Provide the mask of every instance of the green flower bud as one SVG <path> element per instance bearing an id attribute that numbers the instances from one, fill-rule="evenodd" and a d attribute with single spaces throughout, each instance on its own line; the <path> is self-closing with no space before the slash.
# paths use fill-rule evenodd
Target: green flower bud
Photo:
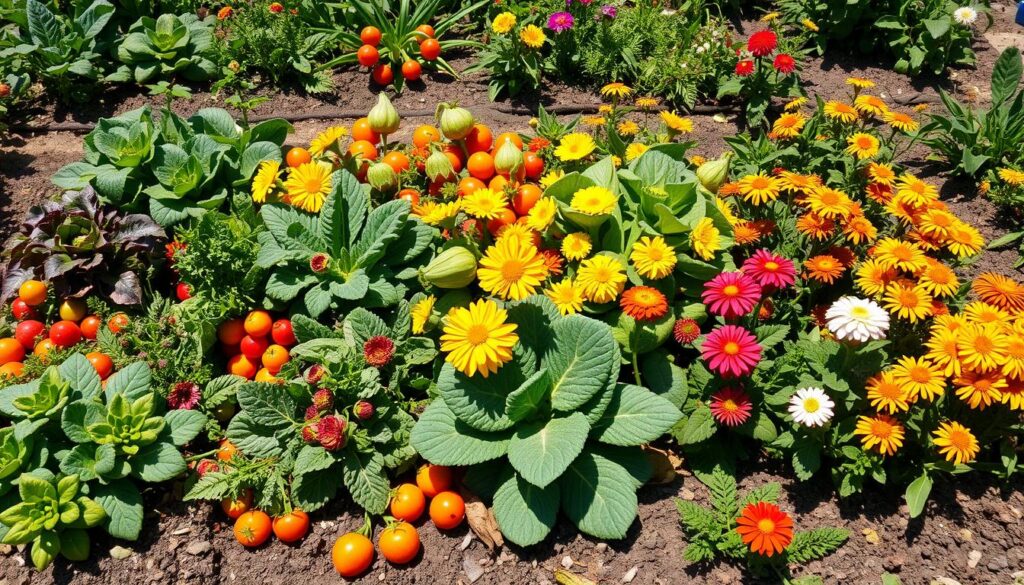
<path id="1" fill-rule="evenodd" d="M 368 168 L 367 175 L 367 180 L 371 186 L 379 191 L 388 191 L 394 189 L 398 184 L 398 176 L 389 164 L 383 163 L 374 163 Z"/>
<path id="2" fill-rule="evenodd" d="M 454 246 L 442 252 L 433 259 L 428 266 L 420 270 L 420 277 L 423 282 L 440 288 L 451 289 L 462 288 L 473 282 L 476 277 L 477 258 L 469 249 L 459 246 Z"/>
<path id="3" fill-rule="evenodd" d="M 441 131 L 444 136 L 450 140 L 460 140 L 466 137 L 471 132 L 475 122 L 473 115 L 469 110 L 459 107 L 452 103 L 442 103 L 437 106 L 436 117 Z"/>
<path id="4" fill-rule="evenodd" d="M 371 129 L 378 134 L 389 135 L 397 131 L 400 125 L 400 119 L 397 111 L 385 94 L 382 91 L 378 96 L 378 102 L 369 112 L 367 117 Z"/>
<path id="5" fill-rule="evenodd" d="M 433 181 L 450 178 L 454 176 L 455 172 L 451 162 L 447 155 L 440 151 L 434 151 L 427 159 L 425 163 L 425 170 L 428 177 Z"/>

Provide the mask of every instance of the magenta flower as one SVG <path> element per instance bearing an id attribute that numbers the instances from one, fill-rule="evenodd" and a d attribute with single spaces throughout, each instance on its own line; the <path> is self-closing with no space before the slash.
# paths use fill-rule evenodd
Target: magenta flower
<path id="1" fill-rule="evenodd" d="M 748 395 L 740 388 L 726 387 L 721 389 L 711 396 L 709 407 L 715 420 L 720 424 L 731 427 L 739 426 L 749 419 L 752 409 L 752 404 Z"/>
<path id="2" fill-rule="evenodd" d="M 167 404 L 170 409 L 192 410 L 198 405 L 201 398 L 201 391 L 198 385 L 192 382 L 179 382 L 172 387 L 167 397 Z"/>
<path id="3" fill-rule="evenodd" d="M 600 14 L 605 17 L 611 19 L 615 19 L 617 15 L 617 8 L 612 5 L 603 5 L 600 9 Z"/>
<path id="4" fill-rule="evenodd" d="M 702 299 L 712 313 L 730 319 L 742 316 L 750 313 L 761 298 L 761 287 L 753 278 L 741 272 L 723 272 L 704 284 Z"/>
<path id="5" fill-rule="evenodd" d="M 571 29 L 574 24 L 574 17 L 568 12 L 556 12 L 551 15 L 548 20 L 547 25 L 548 28 L 556 33 Z"/>
<path id="6" fill-rule="evenodd" d="M 765 248 L 757 251 L 743 263 L 741 270 L 753 278 L 766 292 L 770 292 L 793 285 L 795 281 L 796 272 L 793 261 L 768 251 Z"/>
<path id="7" fill-rule="evenodd" d="M 724 325 L 710 333 L 703 343 L 701 349 L 702 357 L 711 370 L 725 377 L 736 377 L 748 375 L 760 361 L 762 349 L 754 335 L 742 327 L 734 325 Z"/>

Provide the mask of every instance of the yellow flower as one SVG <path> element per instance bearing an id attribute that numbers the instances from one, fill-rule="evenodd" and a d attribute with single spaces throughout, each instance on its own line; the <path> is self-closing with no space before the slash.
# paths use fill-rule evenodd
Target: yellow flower
<path id="1" fill-rule="evenodd" d="M 662 121 L 670 132 L 671 133 L 689 133 L 693 131 L 693 122 L 688 118 L 684 118 L 673 112 L 664 110 L 659 113 L 659 115 Z"/>
<path id="2" fill-rule="evenodd" d="M 635 106 L 643 110 L 647 110 L 656 107 L 659 103 L 659 99 L 655 97 L 647 96 L 636 98 L 635 102 Z"/>
<path id="3" fill-rule="evenodd" d="M 866 133 L 856 133 L 847 138 L 848 146 L 845 150 L 845 152 L 857 158 L 858 160 L 862 160 L 871 158 L 878 154 L 880 147 L 880 141 L 875 137 Z"/>
<path id="4" fill-rule="evenodd" d="M 924 206 L 938 199 L 939 193 L 937 188 L 931 185 L 911 174 L 905 173 L 899 179 L 896 184 L 896 192 L 895 197 L 901 203 L 907 203 L 914 206 Z"/>
<path id="5" fill-rule="evenodd" d="M 559 180 L 565 175 L 564 171 L 558 170 L 553 170 L 545 174 L 539 181 L 541 185 L 546 189 L 550 187 Z"/>
<path id="6" fill-rule="evenodd" d="M 314 156 L 318 156 L 337 144 L 339 140 L 348 135 L 348 130 L 342 126 L 331 126 L 320 133 L 311 141 L 309 151 Z"/>
<path id="7" fill-rule="evenodd" d="M 625 153 L 626 161 L 632 161 L 639 157 L 649 149 L 649 147 L 642 143 L 636 143 L 635 142 L 627 146 Z"/>
<path id="8" fill-rule="evenodd" d="M 873 162 L 869 164 L 867 169 L 869 177 L 873 183 L 889 186 L 893 185 L 896 176 L 891 165 L 884 163 L 877 163 Z"/>
<path id="9" fill-rule="evenodd" d="M 833 219 L 839 217 L 845 217 L 851 213 L 852 202 L 848 195 L 841 191 L 828 187 L 823 186 L 814 189 L 807 195 L 805 204 L 817 215 L 825 219 Z"/>
<path id="10" fill-rule="evenodd" d="M 957 387 L 955 394 L 972 409 L 983 410 L 993 404 L 1000 404 L 1002 396 L 1001 391 L 1008 386 L 1004 377 L 997 371 L 983 373 L 970 370 L 966 370 L 953 381 Z"/>
<path id="11" fill-rule="evenodd" d="M 927 268 L 924 269 L 918 277 L 920 285 L 932 295 L 941 297 L 954 296 L 960 287 L 960 283 L 954 271 L 944 264 L 935 260 L 929 259 Z"/>
<path id="12" fill-rule="evenodd" d="M 875 83 L 872 81 L 864 78 L 854 77 L 850 77 L 845 80 L 845 83 L 854 87 L 858 89 L 868 89 L 874 87 Z"/>
<path id="13" fill-rule="evenodd" d="M 863 114 L 878 117 L 884 116 L 888 109 L 885 103 L 881 99 L 876 96 L 868 95 L 860 95 L 855 98 L 853 107 Z"/>
<path id="14" fill-rule="evenodd" d="M 285 187 L 291 204 L 308 212 L 318 213 L 322 207 L 324 202 L 332 187 L 332 170 L 330 165 L 313 161 L 290 169 L 288 177 L 285 183 Z"/>
<path id="15" fill-rule="evenodd" d="M 555 305 L 562 315 L 574 314 L 580 311 L 585 300 L 582 290 L 571 278 L 566 278 L 559 282 L 553 284 L 543 292 Z"/>
<path id="16" fill-rule="evenodd" d="M 542 231 L 549 227 L 554 220 L 557 212 L 557 206 L 555 200 L 550 197 L 543 197 L 537 201 L 527 214 L 526 222 L 529 227 L 538 231 Z"/>
<path id="17" fill-rule="evenodd" d="M 546 278 L 548 271 L 543 257 L 532 244 L 525 243 L 518 237 L 501 238 L 487 250 L 480 262 L 477 274 L 481 288 L 502 299 L 521 300 L 533 294 Z"/>
<path id="18" fill-rule="evenodd" d="M 764 14 L 760 19 L 761 22 L 768 23 L 772 22 L 776 20 L 782 16 L 780 12 L 775 11 Z"/>
<path id="19" fill-rule="evenodd" d="M 881 412 L 887 410 L 889 414 L 893 414 L 909 410 L 909 395 L 900 385 L 896 383 L 891 372 L 883 371 L 866 382 L 867 397 L 872 407 Z"/>
<path id="20" fill-rule="evenodd" d="M 273 190 L 277 183 L 280 166 L 279 161 L 267 160 L 261 163 L 252 183 L 251 190 L 252 198 L 255 202 L 262 203 L 266 201 L 268 195 Z"/>
<path id="21" fill-rule="evenodd" d="M 1024 186 L 1024 172 L 1018 170 L 1007 168 L 1000 168 L 997 172 L 999 177 L 1006 183 L 1013 186 Z"/>
<path id="22" fill-rule="evenodd" d="M 615 82 L 604 85 L 600 90 L 601 96 L 610 97 L 617 99 L 625 98 L 632 94 L 632 89 L 624 84 L 618 82 Z"/>
<path id="23" fill-rule="evenodd" d="M 446 220 L 455 217 L 458 213 L 461 207 L 460 202 L 456 201 L 444 203 L 429 201 L 421 204 L 415 207 L 412 214 L 428 225 L 437 225 Z"/>
<path id="24" fill-rule="evenodd" d="M 580 260 L 588 256 L 592 248 L 590 236 L 584 232 L 576 232 L 566 235 L 562 242 L 561 249 L 562 253 L 568 260 L 573 261 Z"/>
<path id="25" fill-rule="evenodd" d="M 983 324 L 971 323 L 958 330 L 957 350 L 962 366 L 981 372 L 993 371 L 1006 361 L 1006 352 L 1009 340 L 1008 336 L 995 324 Z"/>
<path id="26" fill-rule="evenodd" d="M 492 31 L 498 34 L 503 35 L 509 32 L 516 25 L 516 16 L 510 12 L 503 12 L 495 17 L 491 26 Z"/>
<path id="27" fill-rule="evenodd" d="M 961 221 L 958 221 L 950 227 L 945 244 L 950 251 L 959 258 L 963 258 L 975 255 L 979 252 L 984 245 L 984 240 L 980 233 L 977 229 Z"/>
<path id="28" fill-rule="evenodd" d="M 698 168 L 706 162 L 708 162 L 706 158 L 700 155 L 694 155 L 689 158 L 690 163 L 696 168 Z"/>
<path id="29" fill-rule="evenodd" d="M 695 254 L 704 260 L 710 260 L 720 248 L 721 244 L 720 231 L 715 227 L 711 218 L 705 217 L 698 221 L 690 233 L 689 238 L 690 244 Z"/>
<path id="30" fill-rule="evenodd" d="M 820 178 L 815 175 L 803 175 L 787 171 L 783 171 L 778 178 L 780 186 L 783 191 L 794 193 L 804 193 L 822 187 L 822 182 Z"/>
<path id="31" fill-rule="evenodd" d="M 817 24 L 812 21 L 813 20 L 807 19 L 803 19 L 802 23 L 805 28 L 813 32 L 817 32 L 820 30 Z"/>
<path id="32" fill-rule="evenodd" d="M 667 244 L 663 237 L 659 236 L 652 237 L 643 236 L 633 245 L 630 258 L 634 265 L 638 274 L 646 278 L 654 280 L 663 278 L 671 274 L 677 262 L 677 258 L 674 249 Z"/>
<path id="33" fill-rule="evenodd" d="M 412 324 L 411 329 L 413 334 L 421 334 L 425 332 L 426 325 L 431 317 L 436 300 L 436 296 L 430 295 L 425 298 L 417 302 L 410 310 Z"/>
<path id="34" fill-rule="evenodd" d="M 633 136 L 639 132 L 639 126 L 634 122 L 630 120 L 621 120 L 617 126 L 617 130 L 620 135 L 627 136 Z"/>
<path id="35" fill-rule="evenodd" d="M 929 360 L 938 367 L 944 376 L 959 376 L 963 370 L 959 360 L 958 343 L 957 333 L 944 327 L 933 327 L 932 335 L 924 345 L 928 350 L 924 357 Z"/>
<path id="36" fill-rule="evenodd" d="M 895 238 L 882 238 L 875 246 L 874 256 L 882 266 L 900 269 L 909 272 L 916 272 L 927 267 L 926 256 L 919 246 L 912 242 L 908 242 Z"/>
<path id="37" fill-rule="evenodd" d="M 933 311 L 932 302 L 933 298 L 922 286 L 906 286 L 897 282 L 887 284 L 883 298 L 883 306 L 891 313 L 899 318 L 907 320 L 911 323 L 915 323 L 932 315 Z"/>
<path id="38" fill-rule="evenodd" d="M 604 115 L 608 115 L 612 113 L 615 109 L 610 105 L 606 104 L 602 104 L 598 106 L 598 113 Z"/>
<path id="39" fill-rule="evenodd" d="M 885 414 L 879 414 L 873 417 L 860 416 L 853 434 L 861 436 L 862 447 L 866 450 L 875 450 L 884 455 L 893 455 L 902 446 L 905 435 L 905 430 L 903 426 L 897 419 Z"/>
<path id="40" fill-rule="evenodd" d="M 919 128 L 919 124 L 908 115 L 900 112 L 889 111 L 884 114 L 883 119 L 889 126 L 903 132 L 914 132 Z"/>
<path id="41" fill-rule="evenodd" d="M 597 115 L 599 116 L 587 116 L 582 119 L 583 124 L 587 126 L 594 127 L 605 126 L 607 119 L 603 116 Z"/>
<path id="42" fill-rule="evenodd" d="M 740 218 L 737 217 L 734 209 L 730 202 L 719 196 L 715 196 L 715 204 L 717 208 L 723 215 L 730 225 L 734 227 L 740 223 Z"/>
<path id="43" fill-rule="evenodd" d="M 596 303 L 604 303 L 614 301 L 624 288 L 627 279 L 624 268 L 621 263 L 612 256 L 604 255 L 599 255 L 582 261 L 576 278 L 585 298 Z"/>
<path id="44" fill-rule="evenodd" d="M 535 25 L 531 24 L 523 28 L 520 32 L 520 39 L 523 44 L 532 49 L 538 49 L 542 47 L 547 38 L 542 29 Z"/>
<path id="45" fill-rule="evenodd" d="M 777 199 L 778 198 L 781 186 L 779 180 L 773 177 L 762 174 L 744 176 L 738 183 L 739 192 L 743 197 L 744 201 L 751 202 L 755 205 L 761 205 Z"/>
<path id="46" fill-rule="evenodd" d="M 559 145 L 554 152 L 555 156 L 564 161 L 574 161 L 582 159 L 590 155 L 596 149 L 596 144 L 591 136 L 585 133 L 570 133 L 561 139 Z"/>
<path id="47" fill-rule="evenodd" d="M 782 114 L 773 124 L 771 133 L 773 137 L 788 139 L 796 138 L 804 127 L 806 123 L 806 117 L 797 112 L 788 112 Z"/>
<path id="48" fill-rule="evenodd" d="M 611 213 L 616 208 L 617 202 L 617 197 L 609 190 L 603 187 L 597 186 L 592 186 L 577 191 L 573 196 L 570 203 L 570 207 L 574 210 L 587 215 L 603 215 Z"/>
<path id="49" fill-rule="evenodd" d="M 852 123 L 858 119 L 859 115 L 857 110 L 848 104 L 834 100 L 830 100 L 825 103 L 824 112 L 827 117 L 847 124 Z"/>
<path id="50" fill-rule="evenodd" d="M 491 300 L 481 299 L 466 308 L 460 307 L 452 309 L 445 318 L 444 332 L 440 339 L 442 351 L 447 353 L 445 359 L 459 371 L 470 377 L 479 372 L 485 379 L 489 374 L 497 372 L 502 365 L 513 358 L 512 350 L 520 338 L 514 333 L 518 325 L 506 323 L 508 313 Z"/>
<path id="51" fill-rule="evenodd" d="M 462 206 L 466 213 L 476 218 L 489 220 L 499 217 L 507 206 L 508 202 L 504 192 L 495 192 L 488 188 L 480 188 L 462 199 Z"/>
<path id="52" fill-rule="evenodd" d="M 849 218 L 843 228 L 843 234 L 850 242 L 856 245 L 865 242 L 873 242 L 877 236 L 878 231 L 868 218 L 862 215 L 860 215 Z"/>
<path id="53" fill-rule="evenodd" d="M 893 380 L 911 397 L 912 401 L 919 399 L 930 400 L 943 395 L 945 391 L 946 380 L 941 370 L 935 364 L 924 358 L 917 358 L 909 356 L 905 356 L 898 359 L 892 370 Z"/>
<path id="54" fill-rule="evenodd" d="M 857 268 L 855 282 L 858 288 L 870 296 L 876 297 L 884 293 L 886 287 L 896 276 L 895 270 L 884 265 L 876 259 L 868 259 Z"/>
<path id="55" fill-rule="evenodd" d="M 933 434 L 933 444 L 939 448 L 939 454 L 944 456 L 947 461 L 960 465 L 972 462 L 980 450 L 979 442 L 969 429 L 957 422 L 942 422 Z"/>
<path id="56" fill-rule="evenodd" d="M 799 96 L 788 101 L 784 106 L 785 111 L 792 111 L 797 110 L 808 102 L 808 98 L 803 96 Z"/>
<path id="57" fill-rule="evenodd" d="M 534 245 L 536 232 L 527 226 L 525 222 L 517 221 L 517 222 L 499 227 L 497 234 L 496 243 L 506 239 L 517 239 L 521 245 Z"/>

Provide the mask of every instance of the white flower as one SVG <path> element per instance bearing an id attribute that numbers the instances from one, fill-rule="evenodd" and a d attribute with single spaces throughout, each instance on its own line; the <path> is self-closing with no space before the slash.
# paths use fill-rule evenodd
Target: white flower
<path id="1" fill-rule="evenodd" d="M 968 6 L 964 6 L 956 9 L 953 13 L 953 17 L 956 22 L 962 25 L 967 26 L 974 24 L 978 17 L 977 11 L 973 8 Z"/>
<path id="2" fill-rule="evenodd" d="M 861 342 L 884 338 L 889 327 L 890 321 L 889 313 L 874 301 L 850 296 L 844 296 L 837 300 L 826 312 L 825 316 L 829 330 L 840 340 L 850 339 Z"/>
<path id="3" fill-rule="evenodd" d="M 790 398 L 788 411 L 796 422 L 808 427 L 823 426 L 833 418 L 835 404 L 821 388 L 810 387 L 800 389 Z"/>

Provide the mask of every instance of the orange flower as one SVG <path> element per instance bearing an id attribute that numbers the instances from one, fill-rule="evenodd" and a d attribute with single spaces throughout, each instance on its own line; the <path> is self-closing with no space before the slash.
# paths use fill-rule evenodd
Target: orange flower
<path id="1" fill-rule="evenodd" d="M 982 301 L 1008 311 L 1017 312 L 1024 310 L 1024 287 L 1015 281 L 1003 275 L 990 272 L 986 272 L 978 276 L 972 283 L 972 289 Z"/>
<path id="2" fill-rule="evenodd" d="M 796 227 L 799 232 L 818 240 L 824 240 L 830 237 L 834 231 L 835 227 L 835 222 L 830 219 L 826 219 L 819 216 L 813 212 L 808 212 L 800 217 L 797 221 Z"/>
<path id="3" fill-rule="evenodd" d="M 789 545 L 793 538 L 793 524 L 792 519 L 775 505 L 770 503 L 761 501 L 747 505 L 736 520 L 737 526 L 736 530 L 740 535 L 743 542 L 749 546 L 752 552 L 769 557 L 783 552 Z"/>
<path id="4" fill-rule="evenodd" d="M 760 239 L 761 235 L 759 231 L 755 228 L 751 222 L 744 221 L 733 226 L 733 237 L 736 244 L 742 246 L 755 243 Z"/>
<path id="5" fill-rule="evenodd" d="M 841 277 L 845 269 L 839 259 L 827 254 L 823 254 L 811 258 L 804 262 L 804 267 L 807 271 L 807 277 L 827 284 L 831 284 Z"/>
<path id="6" fill-rule="evenodd" d="M 668 310 L 667 300 L 663 293 L 653 287 L 643 286 L 635 286 L 625 291 L 621 296 L 620 305 L 624 313 L 638 321 L 653 321 L 665 316 Z"/>

